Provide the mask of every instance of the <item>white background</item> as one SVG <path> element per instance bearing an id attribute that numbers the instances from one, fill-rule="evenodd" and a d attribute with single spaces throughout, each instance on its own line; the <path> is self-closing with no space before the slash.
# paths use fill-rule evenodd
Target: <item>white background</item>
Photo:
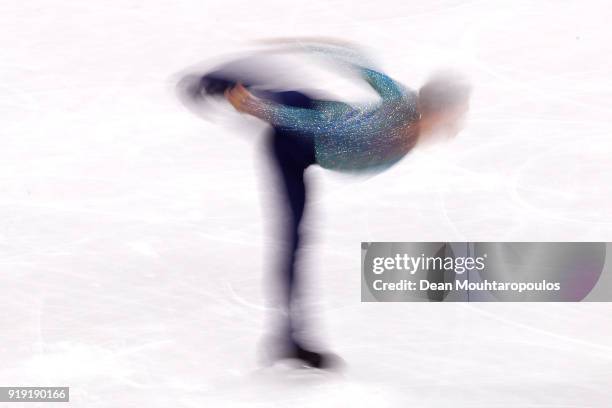
<path id="1" fill-rule="evenodd" d="M 0 385 L 70 385 L 72 407 L 474 407 L 608 407 L 612 385 L 612 320 L 610 304 L 360 304 L 360 241 L 612 241 L 612 116 L 612 54 L 609 4 L 604 1 L 192 1 L 50 1 L 8 0 L 0 5 Z M 309 236 L 302 257 L 318 339 L 348 361 L 343 375 L 257 366 L 258 343 L 268 327 L 263 276 L 278 245 L 268 225 L 275 223 L 263 146 L 263 128 L 205 121 L 189 113 L 174 97 L 174 74 L 193 63 L 247 48 L 259 38 L 322 35 L 353 41 L 373 49 L 389 75 L 416 89 L 436 67 L 458 67 L 470 77 L 475 88 L 467 128 L 452 144 L 414 153 L 390 171 L 370 179 L 354 179 L 317 169 L 310 171 L 313 196 L 305 229 Z M 347 98 L 343 85 L 322 81 L 311 85 Z"/>

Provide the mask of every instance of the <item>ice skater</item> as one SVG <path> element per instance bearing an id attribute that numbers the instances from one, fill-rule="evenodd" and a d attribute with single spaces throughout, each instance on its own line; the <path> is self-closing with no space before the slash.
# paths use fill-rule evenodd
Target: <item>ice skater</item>
<path id="1" fill-rule="evenodd" d="M 453 137 L 460 131 L 462 119 L 467 111 L 470 89 L 465 81 L 456 76 L 435 76 L 416 92 L 404 87 L 376 68 L 354 47 L 342 44 L 301 40 L 295 48 L 301 51 L 321 55 L 333 60 L 340 67 L 347 68 L 359 74 L 379 96 L 375 102 L 359 105 L 327 100 L 314 99 L 302 92 L 293 91 L 273 92 L 253 92 L 248 89 L 259 80 L 229 75 L 222 70 L 202 76 L 198 85 L 191 88 L 191 95 L 222 93 L 235 109 L 263 120 L 272 126 L 270 149 L 270 158 L 280 176 L 283 206 L 289 216 L 284 227 L 285 250 L 282 254 L 280 270 L 276 273 L 282 289 L 282 305 L 286 318 L 275 348 L 274 358 L 281 359 L 288 358 L 297 359 L 307 366 L 319 368 L 331 368 L 338 360 L 333 354 L 311 349 L 303 343 L 302 317 L 298 311 L 300 281 L 296 263 L 300 242 L 300 227 L 308 199 L 308 192 L 305 171 L 309 166 L 318 165 L 325 169 L 348 172 L 380 172 L 394 165 L 418 144 L 436 139 Z"/>

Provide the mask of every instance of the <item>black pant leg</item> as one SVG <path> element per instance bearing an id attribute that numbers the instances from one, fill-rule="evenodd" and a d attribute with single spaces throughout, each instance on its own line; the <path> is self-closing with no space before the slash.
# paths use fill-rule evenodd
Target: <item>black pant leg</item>
<path id="1" fill-rule="evenodd" d="M 300 228 L 308 197 L 307 183 L 305 179 L 305 171 L 314 161 L 314 148 L 312 140 L 309 136 L 301 135 L 275 128 L 272 135 L 272 154 L 280 183 L 280 196 L 282 212 L 282 235 L 283 243 L 277 275 L 280 281 L 282 305 L 287 314 L 286 331 L 283 335 L 292 339 L 301 319 L 295 306 L 300 286 L 299 274 L 296 266 L 296 262 L 301 241 Z"/>

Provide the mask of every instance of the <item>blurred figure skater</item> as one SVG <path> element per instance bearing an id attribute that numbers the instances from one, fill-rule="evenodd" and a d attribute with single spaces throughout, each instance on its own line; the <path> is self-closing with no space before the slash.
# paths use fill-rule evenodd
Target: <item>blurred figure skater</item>
<path id="1" fill-rule="evenodd" d="M 399 161 L 419 143 L 433 139 L 433 135 L 453 137 L 460 131 L 462 119 L 467 111 L 470 89 L 466 82 L 454 75 L 434 77 L 416 92 L 404 87 L 371 65 L 356 48 L 342 44 L 300 41 L 296 50 L 326 56 L 341 66 L 358 73 L 378 93 L 379 99 L 369 104 L 353 105 L 337 101 L 318 100 L 298 91 L 270 92 L 251 92 L 248 88 L 259 80 L 249 81 L 249 75 L 238 77 L 227 75 L 222 69 L 201 77 L 198 85 L 190 87 L 192 95 L 222 93 L 235 109 L 268 122 L 273 128 L 271 139 L 271 158 L 282 180 L 282 203 L 289 215 L 285 228 L 286 249 L 282 256 L 279 278 L 282 282 L 282 306 L 287 317 L 273 358 L 294 358 L 311 367 L 329 368 L 339 361 L 333 354 L 310 350 L 300 337 L 301 316 L 297 313 L 296 303 L 298 299 L 300 281 L 295 265 L 300 243 L 300 226 L 308 196 L 305 171 L 310 165 L 318 165 L 326 169 L 349 172 L 381 172 Z"/>

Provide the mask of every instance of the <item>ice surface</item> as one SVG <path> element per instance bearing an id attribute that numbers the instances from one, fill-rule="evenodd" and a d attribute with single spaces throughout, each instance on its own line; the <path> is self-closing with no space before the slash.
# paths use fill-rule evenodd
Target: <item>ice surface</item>
<path id="1" fill-rule="evenodd" d="M 0 210 L 0 385 L 70 385 L 72 407 L 438 407 L 443 408 L 608 407 L 612 382 L 612 310 L 609 304 L 360 304 L 359 241 L 489 240 L 494 241 L 612 241 L 612 160 L 612 54 L 609 4 L 604 1 L 245 1 L 121 1 L 87 2 L 4 1 L 0 8 Z M 266 305 L 262 279 L 276 244 L 268 226 L 275 216 L 271 211 L 261 130 L 202 121 L 183 108 L 173 94 L 173 74 L 194 63 L 248 47 L 253 39 L 323 34 L 371 46 L 392 76 L 416 88 L 435 67 L 459 67 L 472 78 L 474 93 L 468 127 L 453 144 L 415 153 L 390 171 L 370 179 L 351 179 L 313 168 L 310 175 L 316 193 L 308 214 L 309 239 L 303 253 L 313 312 L 323 341 L 343 356 L 349 365 L 343 375 L 260 368 L 256 362 L 257 343 L 266 328 Z M 346 98 L 350 91 L 345 83 L 329 91 Z"/>

